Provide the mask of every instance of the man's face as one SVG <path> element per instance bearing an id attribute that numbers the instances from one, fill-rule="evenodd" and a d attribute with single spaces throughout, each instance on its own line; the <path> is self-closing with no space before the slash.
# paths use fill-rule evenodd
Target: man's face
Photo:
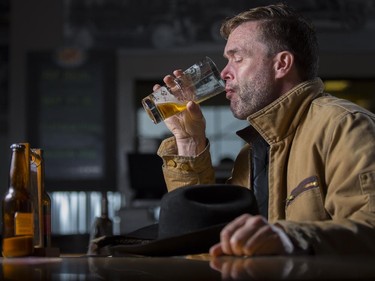
<path id="1" fill-rule="evenodd" d="M 245 119 L 250 115 L 260 110 L 279 97 L 280 93 L 278 93 L 275 79 L 275 75 L 273 67 L 273 58 L 267 54 L 268 49 L 265 44 L 259 41 L 259 32 L 257 28 L 258 22 L 247 22 L 234 29 L 228 38 L 226 46 L 224 50 L 224 56 L 228 60 L 227 64 L 221 73 L 222 78 L 226 81 L 226 96 L 230 101 L 230 106 L 234 116 L 239 119 Z"/>

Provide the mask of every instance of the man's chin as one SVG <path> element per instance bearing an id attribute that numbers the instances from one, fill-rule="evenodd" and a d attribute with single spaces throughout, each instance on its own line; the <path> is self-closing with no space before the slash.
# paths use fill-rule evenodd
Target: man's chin
<path id="1" fill-rule="evenodd" d="M 230 108 L 234 117 L 237 119 L 242 120 L 246 120 L 247 118 L 248 117 L 243 115 L 245 114 L 240 114 L 242 113 L 237 111 L 239 110 L 235 110 L 237 109 L 231 104 Z"/>

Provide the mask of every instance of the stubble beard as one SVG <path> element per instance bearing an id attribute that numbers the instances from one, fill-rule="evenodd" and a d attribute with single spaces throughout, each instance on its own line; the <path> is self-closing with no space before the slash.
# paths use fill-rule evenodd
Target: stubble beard
<path id="1" fill-rule="evenodd" d="M 239 83 L 234 89 L 237 94 L 235 99 L 231 99 L 231 110 L 235 118 L 243 120 L 262 109 L 268 105 L 276 99 L 274 88 L 270 74 L 264 72 L 255 76 L 253 80 L 248 80 L 244 83 Z"/>

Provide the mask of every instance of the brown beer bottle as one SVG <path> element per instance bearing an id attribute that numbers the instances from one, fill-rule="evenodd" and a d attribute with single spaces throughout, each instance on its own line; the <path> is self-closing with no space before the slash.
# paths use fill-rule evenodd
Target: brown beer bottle
<path id="1" fill-rule="evenodd" d="M 51 199 L 48 193 L 45 191 L 42 196 L 42 202 L 43 216 L 44 224 L 43 228 L 44 236 L 44 242 L 43 240 L 44 247 L 48 248 L 51 247 Z"/>
<path id="2" fill-rule="evenodd" d="M 27 256 L 33 254 L 33 236 L 34 232 L 33 225 L 33 208 L 32 199 L 29 190 L 29 164 L 29 159 L 26 159 L 25 145 L 21 144 L 14 144 L 11 146 L 12 152 L 9 182 L 9 188 L 3 200 L 2 205 L 3 233 L 2 253 L 4 257 L 10 257 Z"/>
<path id="3" fill-rule="evenodd" d="M 44 179 L 45 172 L 44 153 L 42 149 L 38 148 L 32 148 L 31 151 L 33 162 L 36 167 L 37 173 L 37 200 L 36 200 L 38 208 L 37 213 L 38 217 L 37 218 L 38 223 L 36 225 L 39 229 L 38 231 L 39 235 L 36 247 L 39 248 L 47 248 L 51 247 L 51 200 L 49 194 L 46 192 L 44 184 L 45 180 Z"/>
<path id="4" fill-rule="evenodd" d="M 45 164 L 43 154 L 43 150 L 39 149 L 39 152 L 42 160 L 41 165 L 41 170 L 40 174 L 41 178 L 40 181 L 41 187 L 42 201 L 42 205 L 43 227 L 43 245 L 46 249 L 51 247 L 51 199 L 48 193 L 46 192 L 44 184 L 45 166 Z"/>

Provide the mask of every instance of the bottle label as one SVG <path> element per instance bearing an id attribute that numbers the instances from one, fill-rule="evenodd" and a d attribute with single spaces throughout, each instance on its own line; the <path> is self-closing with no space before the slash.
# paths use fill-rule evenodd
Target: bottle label
<path id="1" fill-rule="evenodd" d="M 17 212 L 15 215 L 15 235 L 33 235 L 33 214 L 31 213 L 27 213 Z"/>

